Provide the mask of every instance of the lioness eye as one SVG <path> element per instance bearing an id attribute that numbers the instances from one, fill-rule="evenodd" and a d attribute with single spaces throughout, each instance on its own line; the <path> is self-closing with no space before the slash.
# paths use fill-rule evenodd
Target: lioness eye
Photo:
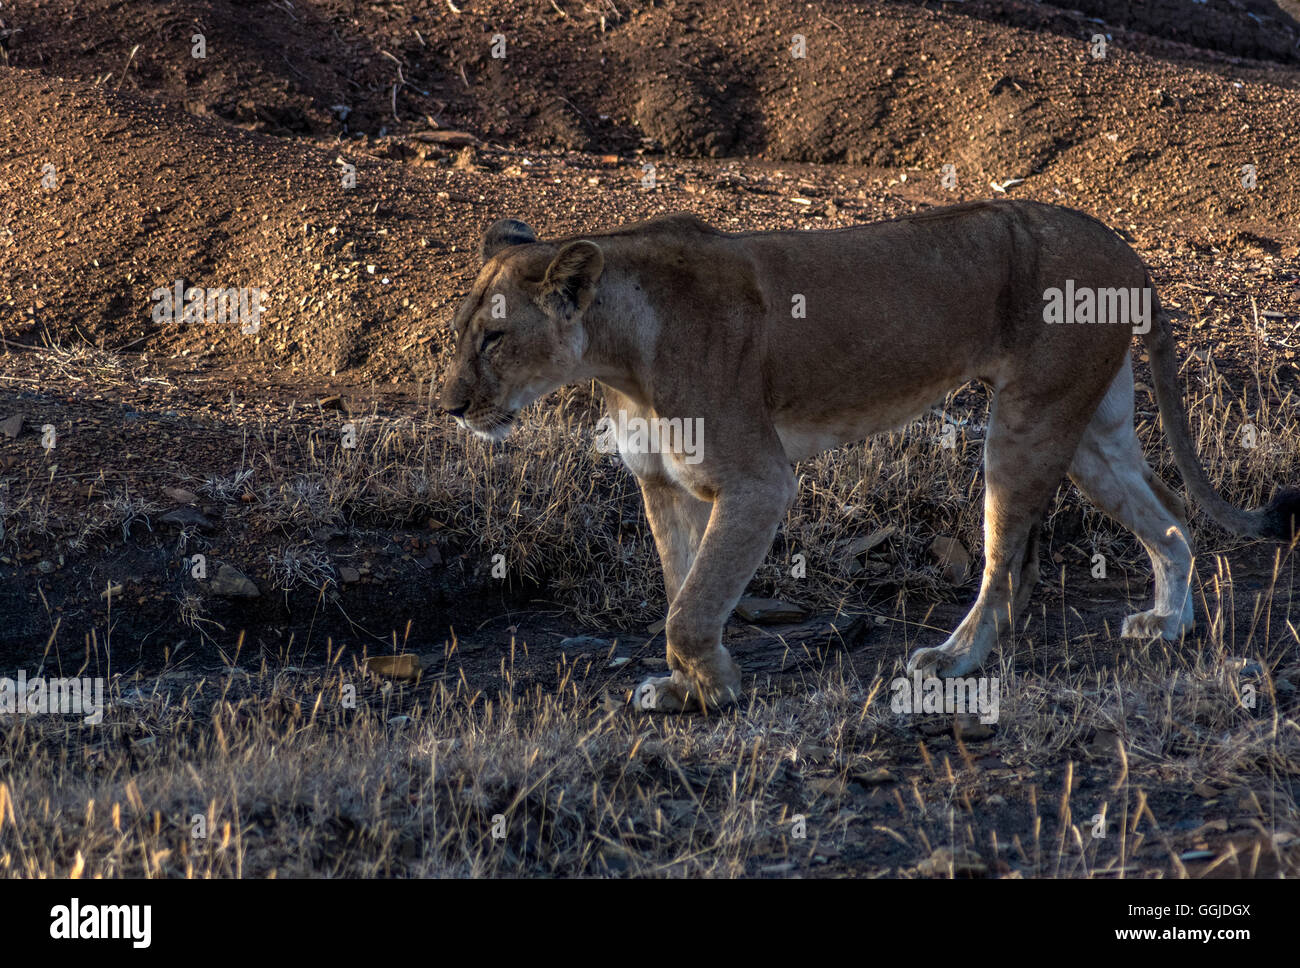
<path id="1" fill-rule="evenodd" d="M 492 331 L 484 334 L 480 348 L 480 352 L 484 352 L 496 343 L 505 335 L 503 331 Z"/>

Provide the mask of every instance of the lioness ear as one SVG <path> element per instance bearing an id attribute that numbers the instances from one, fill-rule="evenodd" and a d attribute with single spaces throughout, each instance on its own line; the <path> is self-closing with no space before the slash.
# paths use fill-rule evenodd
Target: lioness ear
<path id="1" fill-rule="evenodd" d="M 482 239 L 480 252 L 481 260 L 485 263 L 504 248 L 516 245 L 537 242 L 537 237 L 534 231 L 524 222 L 514 219 L 502 219 L 493 224 L 487 231 Z"/>
<path id="2" fill-rule="evenodd" d="M 594 242 L 583 240 L 566 244 L 555 257 L 547 269 L 543 284 L 543 289 L 560 295 L 580 311 L 586 308 L 595 294 L 597 282 L 603 270 L 604 260 L 602 250 Z"/>

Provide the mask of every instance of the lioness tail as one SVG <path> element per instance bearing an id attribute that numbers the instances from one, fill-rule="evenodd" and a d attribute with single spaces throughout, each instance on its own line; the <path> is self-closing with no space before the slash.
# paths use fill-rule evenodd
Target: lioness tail
<path id="1" fill-rule="evenodd" d="M 1195 448 L 1182 398 L 1176 348 L 1171 327 L 1148 276 L 1147 285 L 1152 287 L 1152 323 L 1144 337 L 1150 360 L 1153 384 L 1164 431 L 1189 493 L 1219 525 L 1238 535 L 1289 541 L 1296 535 L 1300 514 L 1300 490 L 1289 488 L 1278 491 L 1266 507 L 1253 510 L 1239 509 L 1228 503 L 1217 493 L 1206 474 Z"/>

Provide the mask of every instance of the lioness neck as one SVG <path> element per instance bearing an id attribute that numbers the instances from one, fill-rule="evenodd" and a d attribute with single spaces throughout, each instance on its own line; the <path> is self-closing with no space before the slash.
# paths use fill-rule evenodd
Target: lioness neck
<path id="1" fill-rule="evenodd" d="M 616 253 L 609 253 L 596 297 L 584 314 L 582 323 L 585 337 L 580 380 L 594 379 L 623 393 L 639 403 L 648 405 L 650 401 L 652 368 L 660 332 L 660 322 L 645 300 L 636 268 L 619 262 Z"/>

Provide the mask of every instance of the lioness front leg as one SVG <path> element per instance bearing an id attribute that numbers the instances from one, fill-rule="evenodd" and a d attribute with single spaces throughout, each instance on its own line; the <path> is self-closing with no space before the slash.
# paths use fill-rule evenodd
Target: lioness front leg
<path id="1" fill-rule="evenodd" d="M 646 680 L 638 686 L 632 700 L 640 708 L 672 713 L 696 707 L 705 711 L 738 701 L 741 694 L 740 670 L 720 641 L 725 623 L 771 545 L 780 521 L 795 496 L 795 481 L 787 465 L 783 474 L 743 482 L 716 497 L 696 558 L 670 607 L 666 626 L 668 663 L 673 672 L 670 676 Z"/>
<path id="2" fill-rule="evenodd" d="M 661 477 L 642 479 L 640 483 L 647 516 L 661 562 L 667 603 L 670 609 L 691 569 L 709 521 L 711 505 L 695 497 L 678 485 Z"/>

